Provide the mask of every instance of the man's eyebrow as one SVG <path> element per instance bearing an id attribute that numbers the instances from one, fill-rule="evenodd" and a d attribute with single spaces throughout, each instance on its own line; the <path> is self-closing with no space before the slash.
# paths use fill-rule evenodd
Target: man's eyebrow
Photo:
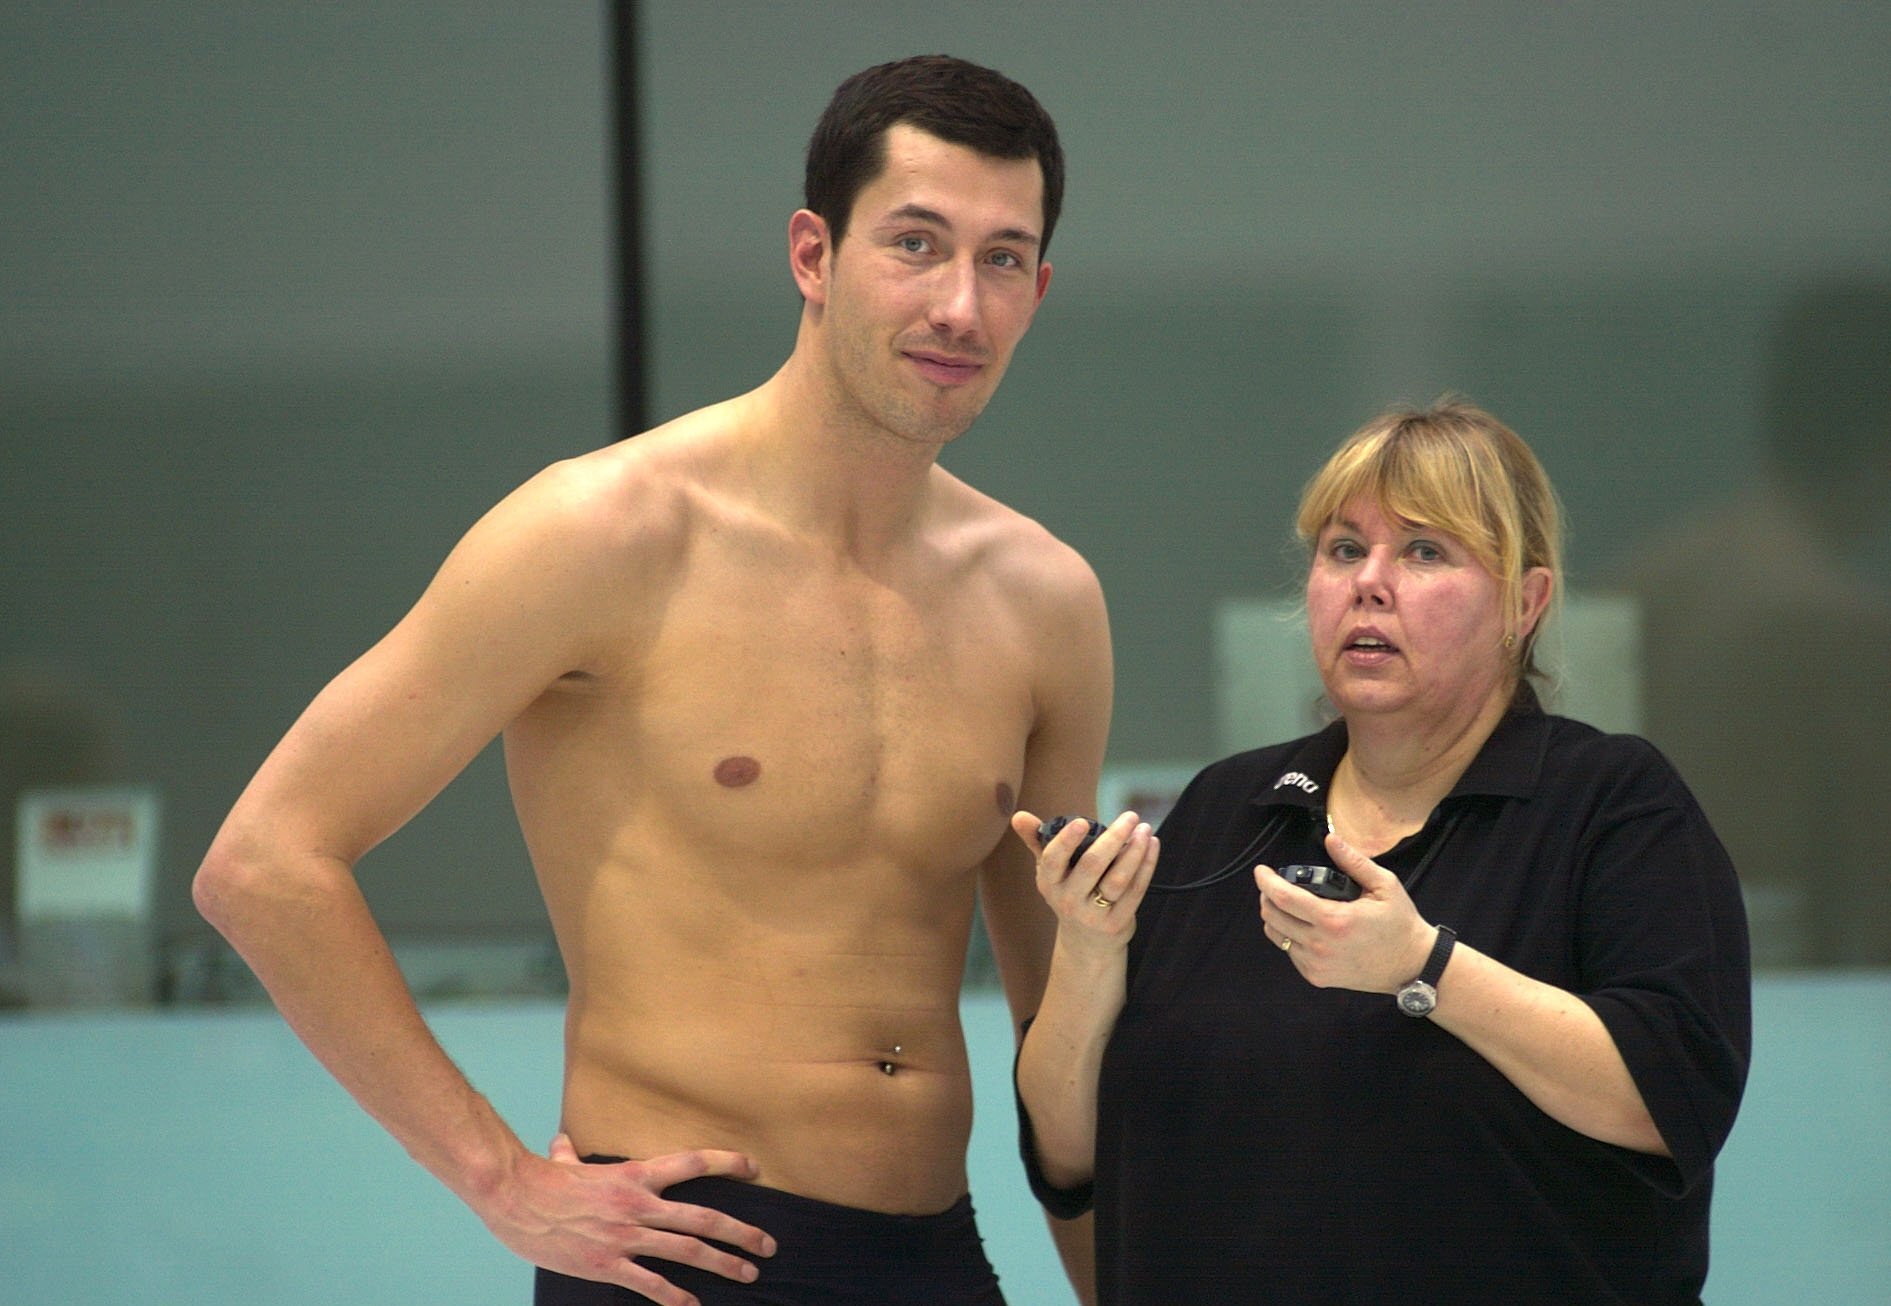
<path id="1" fill-rule="evenodd" d="M 992 233 L 991 240 L 1000 242 L 1025 245 L 1035 248 L 1040 244 L 1040 238 L 1034 233 L 1022 228 L 1006 228 Z"/>
<path id="2" fill-rule="evenodd" d="M 883 224 L 911 220 L 949 228 L 951 224 L 943 214 L 915 203 L 908 203 L 888 212 L 882 220 Z"/>
<path id="3" fill-rule="evenodd" d="M 951 230 L 954 226 L 945 216 L 937 211 L 916 203 L 908 203 L 888 212 L 881 221 L 880 225 L 896 224 L 901 221 L 918 221 Z M 1004 228 L 989 234 L 989 240 L 1035 247 L 1040 244 L 1040 238 L 1033 232 L 1020 228 Z"/>

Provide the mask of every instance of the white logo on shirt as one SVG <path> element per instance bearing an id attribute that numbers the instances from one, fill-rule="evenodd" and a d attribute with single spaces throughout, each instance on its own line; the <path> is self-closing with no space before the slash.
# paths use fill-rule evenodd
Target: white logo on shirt
<path id="1" fill-rule="evenodd" d="M 1294 786 L 1309 794 L 1313 794 L 1319 792 L 1319 785 L 1303 773 L 1295 771 L 1284 774 L 1279 778 L 1273 788 L 1277 789 L 1288 786 Z"/>

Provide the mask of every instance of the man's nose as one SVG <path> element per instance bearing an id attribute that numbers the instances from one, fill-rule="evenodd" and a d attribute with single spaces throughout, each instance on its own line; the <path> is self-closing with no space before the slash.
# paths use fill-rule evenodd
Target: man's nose
<path id="1" fill-rule="evenodd" d="M 929 323 L 937 333 L 955 338 L 974 333 L 978 324 L 978 303 L 979 289 L 977 269 L 969 259 L 956 259 L 939 267 L 929 312 Z"/>

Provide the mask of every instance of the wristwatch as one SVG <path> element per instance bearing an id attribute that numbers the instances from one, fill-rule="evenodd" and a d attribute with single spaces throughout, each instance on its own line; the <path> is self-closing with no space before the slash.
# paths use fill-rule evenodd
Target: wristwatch
<path id="1" fill-rule="evenodd" d="M 1434 1010 L 1437 1000 L 1437 985 L 1444 971 L 1458 936 L 1450 927 L 1439 925 L 1437 929 L 1437 938 L 1420 975 L 1399 988 L 1396 994 L 1397 1005 L 1404 1014 L 1415 1017 L 1426 1017 Z"/>

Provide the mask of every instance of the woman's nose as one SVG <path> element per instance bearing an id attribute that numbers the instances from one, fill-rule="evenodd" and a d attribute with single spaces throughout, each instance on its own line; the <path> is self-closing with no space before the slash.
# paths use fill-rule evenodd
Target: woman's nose
<path id="1" fill-rule="evenodd" d="M 1391 601 L 1392 571 L 1389 561 L 1375 552 L 1368 555 L 1353 572 L 1355 603 L 1385 605 Z"/>

